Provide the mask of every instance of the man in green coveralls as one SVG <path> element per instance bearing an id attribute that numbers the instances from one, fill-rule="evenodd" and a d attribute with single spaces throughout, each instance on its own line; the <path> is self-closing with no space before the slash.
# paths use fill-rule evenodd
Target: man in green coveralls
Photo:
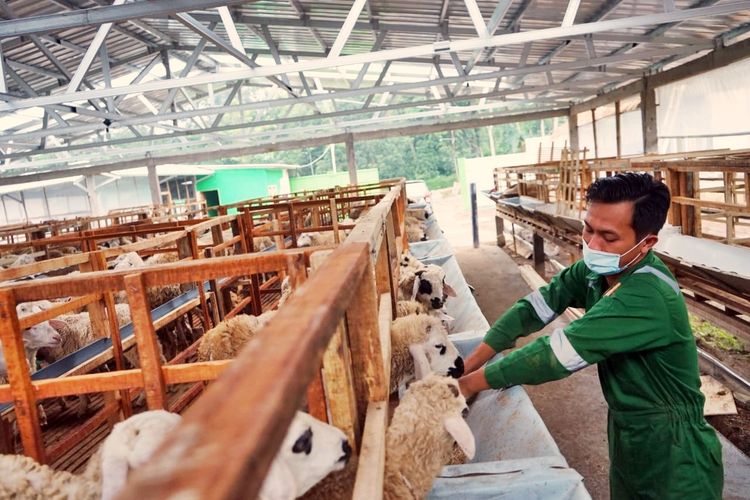
<path id="1" fill-rule="evenodd" d="M 624 173 L 595 181 L 587 191 L 588 207 L 583 234 L 583 258 L 555 276 L 550 283 L 518 301 L 493 325 L 465 364 L 467 374 L 459 380 L 463 394 L 468 397 L 487 388 L 503 388 L 520 384 L 539 384 L 565 377 L 592 364 L 597 364 L 602 390 L 609 407 L 608 426 L 611 498 L 616 499 L 721 499 L 723 480 L 721 447 L 715 433 L 703 417 L 704 398 L 701 394 L 696 346 L 689 323 L 685 302 L 677 283 L 667 267 L 651 250 L 665 221 L 670 202 L 668 187 L 646 174 Z M 586 308 L 585 316 L 483 367 L 496 353 L 513 347 L 517 338 L 538 331 L 569 307 Z"/>

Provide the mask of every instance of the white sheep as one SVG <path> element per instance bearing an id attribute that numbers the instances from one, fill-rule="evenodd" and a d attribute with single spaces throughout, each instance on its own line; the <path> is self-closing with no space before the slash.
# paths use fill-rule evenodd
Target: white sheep
<path id="1" fill-rule="evenodd" d="M 405 272 L 410 269 L 414 271 L 424 268 L 426 265 L 419 261 L 412 253 L 405 249 L 401 256 L 400 261 L 400 266 L 401 272 Z"/>
<path id="2" fill-rule="evenodd" d="M 326 232 L 306 232 L 300 235 L 297 240 L 297 247 L 303 247 L 332 245 L 336 244 L 333 231 L 328 231 Z M 343 243 L 347 236 L 347 232 L 339 229 L 339 243 Z"/>
<path id="3" fill-rule="evenodd" d="M 163 264 L 178 262 L 180 260 L 178 255 L 173 252 L 168 252 L 164 253 L 158 253 L 154 254 L 147 258 L 144 262 L 146 266 L 149 266 Z"/>
<path id="4" fill-rule="evenodd" d="M 83 476 L 89 482 L 101 485 L 101 500 L 111 500 L 115 498 L 125 485 L 130 471 L 136 469 L 147 461 L 154 453 L 165 437 L 182 420 L 180 415 L 163 410 L 153 410 L 134 415 L 123 421 L 114 425 L 111 432 L 103 442 L 96 453 L 90 459 Z"/>
<path id="5" fill-rule="evenodd" d="M 98 484 L 78 475 L 63 471 L 57 471 L 45 465 L 41 465 L 31 458 L 23 455 L 0 455 L 0 498 L 11 499 L 45 500 L 49 499 L 68 500 L 94 500 L 100 498 L 100 489 Z"/>
<path id="6" fill-rule="evenodd" d="M 419 380 L 431 373 L 436 373 L 443 376 L 447 375 L 457 378 L 464 374 L 464 362 L 456 347 L 449 339 L 447 331 L 439 319 L 429 315 L 419 314 L 398 318 L 391 323 L 391 376 L 390 393 L 396 392 L 402 384 L 406 384 L 415 379 Z"/>
<path id="7" fill-rule="evenodd" d="M 407 238 L 409 242 L 427 241 L 427 237 L 424 228 L 419 225 L 407 225 L 406 228 Z"/>
<path id="8" fill-rule="evenodd" d="M 262 485 L 258 498 L 262 500 L 276 500 L 296 498 L 301 496 L 330 473 L 344 469 L 351 455 L 352 449 L 344 433 L 334 426 L 324 423 L 305 413 L 298 411 L 292 421 Z"/>
<path id="9" fill-rule="evenodd" d="M 61 344 L 62 339 L 60 335 L 53 326 L 56 322 L 55 319 L 41 322 L 26 329 L 21 332 L 26 355 L 31 373 L 36 372 L 36 354 L 39 349 L 47 347 L 54 348 Z M 19 318 L 40 312 L 43 310 L 37 305 L 29 303 L 23 303 L 16 306 L 17 314 Z M 5 362 L 3 357 L 2 365 L 4 368 Z"/>
<path id="10" fill-rule="evenodd" d="M 198 361 L 209 361 L 234 359 L 247 342 L 272 318 L 276 311 L 266 311 L 259 316 L 240 314 L 221 322 L 202 336 L 197 352 Z"/>
<path id="11" fill-rule="evenodd" d="M 29 254 L 24 254 L 17 257 L 9 266 L 11 268 L 16 268 L 32 264 L 34 264 L 36 261 L 33 255 Z"/>
<path id="12" fill-rule="evenodd" d="M 396 306 L 396 317 L 402 317 L 415 314 L 427 314 L 427 308 L 421 303 L 417 301 L 411 300 L 398 300 Z"/>
<path id="13" fill-rule="evenodd" d="M 475 441 L 472 432 L 464 418 L 468 413 L 467 403 L 459 389 L 457 380 L 432 374 L 420 381 L 414 382 L 401 400 L 395 411 L 386 433 L 386 454 L 383 498 L 387 500 L 399 500 L 407 498 L 425 498 L 435 478 L 451 456 L 455 442 L 469 459 L 473 458 L 475 451 Z"/>
<path id="14" fill-rule="evenodd" d="M 256 251 L 263 251 L 268 248 L 272 247 L 276 243 L 274 243 L 273 239 L 267 236 L 253 237 L 253 246 Z"/>
<path id="15" fill-rule="evenodd" d="M 399 277 L 399 291 L 402 299 L 407 299 L 416 300 L 424 304 L 429 309 L 441 309 L 444 305 L 448 297 L 456 297 L 456 292 L 445 281 L 445 271 L 439 266 L 431 264 L 421 269 L 412 272 L 412 269 L 403 269 Z"/>
<path id="16" fill-rule="evenodd" d="M 115 270 L 122 270 L 139 267 L 143 267 L 145 265 L 143 260 L 137 252 L 129 252 L 118 255 L 116 258 L 110 265 Z"/>
<path id="17" fill-rule="evenodd" d="M 176 258 L 176 254 L 156 254 L 145 261 L 135 252 L 130 252 L 119 255 L 112 263 L 114 270 L 123 270 L 143 267 L 157 263 L 172 262 Z M 178 284 L 171 284 L 157 287 L 151 287 L 147 289 L 147 299 L 151 309 L 155 308 L 180 295 L 182 292 Z M 127 293 L 123 290 L 114 293 L 114 298 L 116 303 L 123 303 L 127 302 Z"/>
<path id="18" fill-rule="evenodd" d="M 425 207 L 423 208 L 407 208 L 406 212 L 406 216 L 412 218 L 416 219 L 422 222 L 428 220 L 432 214 L 431 208 Z"/>

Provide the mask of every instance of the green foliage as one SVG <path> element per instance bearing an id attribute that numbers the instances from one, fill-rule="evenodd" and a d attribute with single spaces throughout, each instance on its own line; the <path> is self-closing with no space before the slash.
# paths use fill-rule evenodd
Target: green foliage
<path id="1" fill-rule="evenodd" d="M 381 179 L 397 177 L 425 180 L 432 190 L 450 186 L 457 180 L 456 169 L 456 158 L 468 158 L 491 155 L 489 134 L 492 130 L 496 155 L 522 152 L 524 138 L 538 136 L 541 130 L 539 121 L 514 124 L 499 125 L 492 128 L 467 129 L 414 136 L 404 136 L 372 141 L 355 142 L 355 152 L 358 168 L 378 168 Z M 290 177 L 332 172 L 333 166 L 329 146 L 319 146 L 300 150 L 273 152 L 254 156 L 221 160 L 226 164 L 249 163 L 274 163 L 294 165 L 307 165 L 320 158 L 314 165 L 290 171 Z M 336 144 L 334 148 L 337 171 L 345 171 L 347 167 L 346 150 L 344 144 Z M 262 120 L 271 118 L 270 112 L 257 112 L 253 119 Z M 552 129 L 552 119 L 545 120 L 545 132 Z M 317 121 L 311 120 L 305 123 L 312 126 Z M 343 108 L 346 103 L 341 103 L 338 107 Z"/>
<path id="2" fill-rule="evenodd" d="M 708 344 L 723 350 L 731 352 L 744 353 L 745 349 L 744 343 L 736 337 L 725 330 L 714 325 L 691 314 L 690 319 L 691 327 L 695 336 L 702 341 Z"/>

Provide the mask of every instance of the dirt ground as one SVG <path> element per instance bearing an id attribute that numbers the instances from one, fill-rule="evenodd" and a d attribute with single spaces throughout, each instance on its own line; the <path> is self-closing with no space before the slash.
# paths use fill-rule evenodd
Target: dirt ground
<path id="1" fill-rule="evenodd" d="M 584 477 L 585 485 L 594 499 L 609 499 L 608 471 L 609 467 L 606 432 L 606 404 L 603 398 L 595 367 L 589 367 L 566 379 L 538 386 L 525 386 L 535 406 L 569 464 Z M 460 266 L 468 283 L 475 287 L 475 299 L 490 324 L 517 300 L 531 291 L 521 276 L 517 265 L 509 255 L 495 245 L 494 207 L 481 207 L 478 214 L 480 247 L 476 249 L 472 247 L 471 213 L 457 196 L 451 194 L 450 189 L 433 193 L 433 205 L 440 225 L 454 249 Z M 549 324 L 546 329 L 518 342 L 520 346 L 565 324 L 562 319 Z"/>

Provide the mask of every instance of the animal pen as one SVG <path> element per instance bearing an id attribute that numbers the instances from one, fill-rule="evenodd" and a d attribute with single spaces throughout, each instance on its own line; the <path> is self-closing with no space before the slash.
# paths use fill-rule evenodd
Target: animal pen
<path id="1" fill-rule="evenodd" d="M 196 348 L 195 342 L 162 364 L 155 331 L 189 311 L 196 311 L 197 320 L 205 328 L 248 305 L 245 300 L 233 310 L 224 310 L 220 296 L 223 282 L 242 276 L 253 285 L 252 307 L 255 312 L 273 305 L 259 296 L 282 276 L 289 276 L 297 292 L 269 326 L 266 338 L 236 360 L 234 367 L 191 406 L 186 422 L 200 422 L 206 442 L 217 443 L 210 434 L 220 430 L 224 441 L 244 458 L 219 484 L 212 478 L 198 486 L 207 496 L 242 490 L 249 495 L 256 490 L 294 412 L 304 398 L 311 415 L 340 427 L 360 451 L 360 473 L 369 488 L 382 470 L 387 409 L 390 329 L 398 270 L 397 257 L 405 245 L 403 235 L 404 195 L 401 180 L 365 189 L 379 194 L 355 196 L 357 204 L 378 203 L 360 220 L 344 244 L 332 251 L 315 248 L 296 249 L 295 238 L 274 251 L 245 254 L 249 234 L 278 236 L 295 235 L 294 218 L 318 211 L 319 229 L 333 229 L 338 223 L 337 207 L 351 205 L 345 195 L 323 196 L 323 200 L 287 201 L 276 207 L 270 201 L 236 215 L 220 216 L 189 227 L 151 228 L 168 234 L 128 245 L 42 261 L 26 268 L 5 270 L 4 280 L 77 264 L 82 274 L 17 283 L 0 291 L 2 337 L 11 385 L 0 386 L 0 401 L 12 402 L 24 452 L 44 463 L 62 463 L 71 468 L 81 463 L 107 427 L 132 412 L 130 390 L 144 389 L 149 409 L 164 408 L 178 412 L 188 407 L 208 382 L 228 369 L 230 361 L 187 363 Z M 55 378 L 31 378 L 19 332 L 25 327 L 86 306 L 101 344 L 98 354 Z M 53 439 L 40 429 L 38 401 L 90 393 L 103 393 L 103 408 L 81 425 Z M 134 250 L 149 252 L 173 250 L 182 258 L 180 262 L 124 271 L 106 271 L 106 259 Z M 190 290 L 181 296 L 182 303 L 160 317 L 149 309 L 147 288 L 178 284 Z M 59 297 L 75 297 L 61 306 L 18 319 L 15 304 Z M 199 479 L 196 475 L 175 469 L 169 474 L 182 475 L 176 484 L 164 476 L 155 484 L 136 482 L 130 494 L 137 495 L 140 488 L 163 492 Z M 132 327 L 117 327 L 112 294 L 125 290 L 131 309 Z M 285 230 L 263 230 L 264 223 L 244 225 L 271 213 L 290 215 Z M 235 237 L 200 248 L 197 236 L 207 230 L 220 241 L 224 224 L 232 226 Z M 123 369 L 122 351 L 137 344 L 140 369 Z M 109 360 L 114 361 L 114 372 L 87 373 Z M 190 387 L 174 395 L 168 388 L 183 383 Z M 237 251 L 231 257 L 218 256 L 232 245 Z M 207 458 L 201 469 L 224 462 Z M 239 470 L 255 470 L 249 483 Z M 217 401 L 227 410 L 227 414 L 217 410 Z M 316 270 L 308 281 L 307 268 Z M 6 446 L 10 426 L 5 424 Z"/>

